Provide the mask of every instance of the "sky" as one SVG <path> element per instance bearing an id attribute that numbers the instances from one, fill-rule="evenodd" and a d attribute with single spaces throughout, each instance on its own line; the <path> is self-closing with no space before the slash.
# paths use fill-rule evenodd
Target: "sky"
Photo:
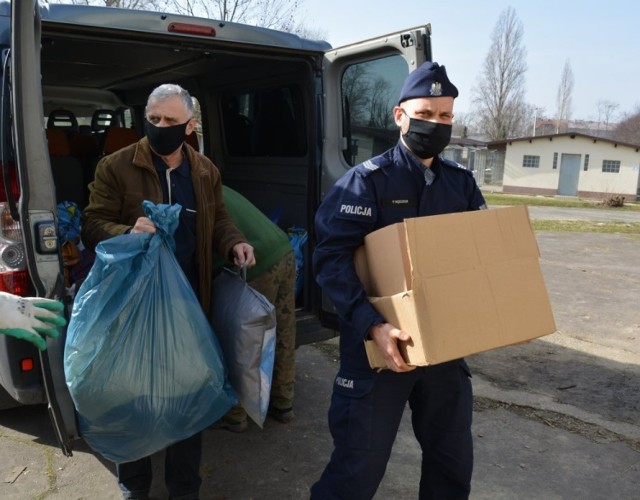
<path id="1" fill-rule="evenodd" d="M 324 38 L 335 47 L 429 23 L 432 29 L 431 41 L 434 60 L 446 66 L 448 75 L 460 92 L 453 112 L 466 113 L 471 111 L 472 90 L 482 73 L 482 66 L 491 46 L 493 32 L 501 13 L 511 5 L 524 30 L 523 42 L 526 52 L 526 102 L 540 109 L 541 116 L 554 118 L 557 107 L 556 100 L 563 69 L 568 59 L 574 78 L 571 119 L 598 121 L 598 101 L 608 101 L 617 105 L 612 119 L 617 122 L 624 114 L 640 111 L 640 3 L 636 0 L 538 0 L 534 1 L 468 0 L 449 1 L 413 0 L 305 0 L 299 10 L 300 18 L 307 27 L 324 33 Z"/>

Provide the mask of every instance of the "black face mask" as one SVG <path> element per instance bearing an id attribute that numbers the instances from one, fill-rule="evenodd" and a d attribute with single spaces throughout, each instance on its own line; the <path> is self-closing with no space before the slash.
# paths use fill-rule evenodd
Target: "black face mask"
<path id="1" fill-rule="evenodd" d="M 154 125 L 145 118 L 145 133 L 154 152 L 162 156 L 166 156 L 176 151 L 184 142 L 186 135 L 186 128 L 189 122 L 167 127 L 159 127 Z"/>
<path id="2" fill-rule="evenodd" d="M 452 130 L 452 126 L 448 124 L 442 124 L 413 118 L 409 118 L 410 122 L 409 127 L 406 133 L 402 135 L 405 143 L 414 154 L 422 159 L 432 158 L 440 154 L 450 142 Z"/>

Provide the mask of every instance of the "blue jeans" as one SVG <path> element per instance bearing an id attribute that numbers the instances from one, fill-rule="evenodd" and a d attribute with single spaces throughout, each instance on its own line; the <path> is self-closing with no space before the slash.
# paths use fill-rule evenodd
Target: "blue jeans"
<path id="1" fill-rule="evenodd" d="M 166 449 L 165 464 L 165 482 L 171 498 L 175 500 L 198 500 L 201 481 L 199 471 L 202 448 L 202 436 L 200 432 L 191 437 L 170 446 Z M 116 464 L 117 477 L 119 486 L 125 498 L 148 498 L 152 480 L 152 469 L 150 456 L 135 461 Z"/>

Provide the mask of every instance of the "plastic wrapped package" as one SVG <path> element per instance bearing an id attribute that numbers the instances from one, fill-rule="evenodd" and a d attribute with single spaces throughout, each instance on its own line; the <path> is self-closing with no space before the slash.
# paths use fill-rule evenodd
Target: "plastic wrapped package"
<path id="1" fill-rule="evenodd" d="M 96 248 L 96 261 L 76 296 L 67 333 L 64 360 L 66 381 L 77 410 L 81 435 L 94 450 L 113 462 L 127 462 L 147 456 L 208 427 L 238 402 L 227 377 L 227 371 L 220 346 L 192 288 L 183 273 L 173 253 L 173 235 L 178 223 L 179 205 L 155 205 L 145 200 L 143 206 L 146 214 L 156 225 L 158 231 L 154 235 L 143 233 L 122 235 L 101 242 Z"/>
<path id="2" fill-rule="evenodd" d="M 210 319 L 214 329 L 219 338 L 229 369 L 229 380 L 236 392 L 239 400 L 248 415 L 258 426 L 262 427 L 267 414 L 269 404 L 275 354 L 276 330 L 276 316 L 274 306 L 261 294 L 254 289 L 239 275 L 227 269 L 223 269 L 219 275 L 213 280 Z"/>

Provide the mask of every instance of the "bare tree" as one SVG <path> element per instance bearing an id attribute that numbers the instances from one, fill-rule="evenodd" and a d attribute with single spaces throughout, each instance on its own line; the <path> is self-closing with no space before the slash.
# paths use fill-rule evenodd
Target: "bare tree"
<path id="1" fill-rule="evenodd" d="M 253 25 L 276 29 L 289 32 L 294 32 L 296 27 L 295 15 L 301 4 L 301 0 L 259 0 L 255 2 Z"/>
<path id="2" fill-rule="evenodd" d="M 193 16 L 197 16 L 216 19 L 233 22 L 242 22 L 251 9 L 253 0 L 213 0 L 209 1 L 205 0 L 166 0 L 167 9 L 179 14 Z"/>
<path id="3" fill-rule="evenodd" d="M 568 58 L 563 69 L 557 95 L 557 106 L 556 129 L 556 133 L 560 133 L 560 128 L 564 123 L 568 129 L 568 121 L 571 117 L 572 107 L 572 95 L 574 83 L 573 73 Z"/>
<path id="4" fill-rule="evenodd" d="M 162 2 L 158 0 L 58 0 L 62 3 L 67 3 L 77 5 L 88 5 L 130 9 L 145 10 L 150 10 L 156 8 L 160 8 Z"/>
<path id="5" fill-rule="evenodd" d="M 598 118 L 598 127 L 599 135 L 603 136 L 607 136 L 609 132 L 610 125 L 614 117 L 615 112 L 619 106 L 617 103 L 611 101 L 605 100 L 600 100 L 597 102 Z"/>
<path id="6" fill-rule="evenodd" d="M 455 112 L 454 116 L 453 128 L 452 135 L 455 137 L 459 137 L 466 138 L 470 136 L 475 134 L 474 121 L 472 113 L 460 112 Z"/>
<path id="7" fill-rule="evenodd" d="M 224 21 L 243 23 L 294 33 L 307 38 L 322 39 L 325 35 L 324 31 L 309 29 L 303 22 L 297 21 L 299 10 L 305 0 L 59 0 L 63 3 L 69 3 L 79 5 L 98 5 L 110 7 L 144 10 L 164 10 L 183 15 L 204 17 Z"/>
<path id="8" fill-rule="evenodd" d="M 355 64 L 350 66 L 345 70 L 342 81 L 342 93 L 345 99 L 345 104 L 349 109 L 352 124 L 356 126 L 365 126 L 368 122 L 367 108 L 369 104 L 369 89 L 367 83 L 369 79 L 366 65 L 360 64 Z"/>
<path id="9" fill-rule="evenodd" d="M 525 128 L 522 121 L 526 119 L 527 112 L 524 97 L 525 74 L 527 69 L 525 58 L 526 51 L 523 45 L 523 27 L 512 7 L 508 7 L 501 13 L 492 35 L 492 43 L 485 60 L 480 82 L 473 90 L 473 103 L 478 106 L 477 116 L 480 130 L 491 139 L 496 140 L 513 137 Z"/>
<path id="10" fill-rule="evenodd" d="M 392 115 L 393 104 L 391 93 L 391 86 L 389 82 L 382 77 L 378 77 L 371 85 L 370 92 L 369 111 L 369 126 L 384 129 L 389 129 L 395 126 L 395 122 Z"/>
<path id="11" fill-rule="evenodd" d="M 301 23 L 296 22 L 297 14 L 304 0 L 164 0 L 168 9 L 179 14 L 200 16 L 225 21 L 243 23 L 295 33 L 306 32 L 307 28 Z"/>
<path id="12" fill-rule="evenodd" d="M 640 145 L 640 104 L 634 112 L 630 113 L 623 118 L 613 131 L 613 135 L 616 140 L 636 145 Z"/>

